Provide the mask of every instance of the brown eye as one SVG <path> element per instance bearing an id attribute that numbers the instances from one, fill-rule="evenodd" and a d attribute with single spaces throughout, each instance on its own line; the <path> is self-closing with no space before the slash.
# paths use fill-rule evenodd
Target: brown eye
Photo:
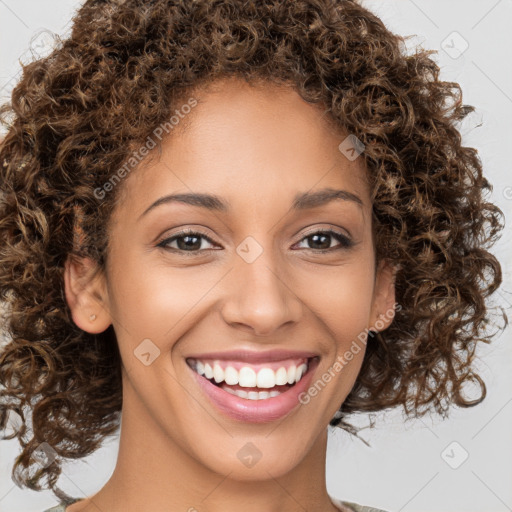
<path id="1" fill-rule="evenodd" d="M 166 238 L 157 244 L 157 246 L 174 251 L 194 253 L 194 252 L 198 252 L 208 249 L 202 248 L 203 239 L 210 243 L 214 244 L 210 237 L 203 233 L 196 231 L 188 230 L 184 230 L 170 237 Z M 170 247 L 170 244 L 176 241 L 178 246 L 174 247 Z"/>
<path id="2" fill-rule="evenodd" d="M 300 241 L 308 240 L 309 242 L 307 249 L 313 250 L 317 252 L 327 252 L 332 250 L 347 249 L 353 246 L 355 244 L 346 236 L 333 230 L 321 230 L 307 235 Z M 339 247 L 331 247 L 331 243 L 333 238 L 339 242 Z"/>

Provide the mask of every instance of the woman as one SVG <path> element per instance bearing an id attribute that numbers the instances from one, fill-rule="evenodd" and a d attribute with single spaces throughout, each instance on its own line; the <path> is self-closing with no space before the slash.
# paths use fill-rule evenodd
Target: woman
<path id="1" fill-rule="evenodd" d="M 12 95 L 15 120 L 1 147 L 2 178 L 0 291 L 9 309 L 3 329 L 13 338 L 1 353 L 2 427 L 10 410 L 23 416 L 17 435 L 23 449 L 12 473 L 16 481 L 38 491 L 44 478 L 61 503 L 52 512 L 205 510 L 356 511 L 378 510 L 329 496 L 324 482 L 328 424 L 358 435 L 349 420 L 352 413 L 401 406 L 412 416 L 482 402 L 486 386 L 471 367 L 477 341 L 486 340 L 487 298 L 501 283 L 501 266 L 488 250 L 502 228 L 500 210 L 481 196 L 488 187 L 475 149 L 462 147 L 455 124 L 473 108 L 462 105 L 458 85 L 437 80 L 439 69 L 425 50 L 407 57 L 401 38 L 390 33 L 376 16 L 353 1 L 144 1 L 107 2 L 88 0 L 76 15 L 71 38 L 46 58 L 29 65 Z M 88 456 L 121 426 L 119 452 L 115 472 L 99 492 L 77 501 L 57 487 L 62 459 Z M 471 403 L 460 392 L 469 379 L 481 384 L 482 396 Z"/>

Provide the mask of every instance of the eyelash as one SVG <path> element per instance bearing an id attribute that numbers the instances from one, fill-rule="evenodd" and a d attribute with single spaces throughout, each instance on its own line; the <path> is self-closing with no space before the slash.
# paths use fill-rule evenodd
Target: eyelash
<path id="1" fill-rule="evenodd" d="M 185 251 L 180 249 L 165 247 L 174 240 L 187 236 L 197 236 L 206 240 L 215 246 L 215 242 L 206 234 L 200 231 L 189 229 L 178 232 L 171 237 L 161 240 L 157 245 L 165 250 L 187 254 L 187 256 L 195 256 L 206 250 L 212 250 L 210 249 L 202 249 L 194 251 Z M 306 250 L 322 254 L 344 249 L 347 250 L 353 247 L 356 244 L 346 236 L 338 232 L 331 229 L 326 229 L 322 230 L 317 230 L 306 234 L 298 243 L 299 243 L 308 238 L 318 234 L 330 235 L 338 241 L 341 244 L 337 247 L 326 249 L 306 249 Z"/>

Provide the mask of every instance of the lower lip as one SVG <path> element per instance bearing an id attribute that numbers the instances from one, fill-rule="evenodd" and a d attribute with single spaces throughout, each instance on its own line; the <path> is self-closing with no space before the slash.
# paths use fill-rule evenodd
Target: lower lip
<path id="1" fill-rule="evenodd" d="M 313 373 L 318 365 L 318 359 L 315 358 L 309 361 L 307 373 L 303 376 L 299 382 L 286 391 L 277 396 L 261 400 L 255 400 L 245 399 L 229 393 L 221 388 L 213 384 L 208 380 L 190 368 L 201 388 L 218 409 L 223 413 L 235 420 L 256 423 L 261 423 L 270 422 L 281 418 L 288 414 L 296 407 L 300 404 L 298 396 L 309 388 Z"/>

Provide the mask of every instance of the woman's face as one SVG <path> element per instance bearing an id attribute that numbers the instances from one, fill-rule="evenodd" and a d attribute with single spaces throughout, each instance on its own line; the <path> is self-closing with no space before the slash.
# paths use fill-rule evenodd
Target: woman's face
<path id="1" fill-rule="evenodd" d="M 104 308 L 93 302 L 97 318 L 93 324 L 80 315 L 81 307 L 68 296 L 76 323 L 89 332 L 100 332 L 113 323 L 123 363 L 123 421 L 137 421 L 141 432 L 158 429 L 172 445 L 211 470 L 241 480 L 283 475 L 316 452 L 326 438 L 326 426 L 354 385 L 365 353 L 365 333 L 383 313 L 385 327 L 389 325 L 394 296 L 391 271 L 386 265 L 375 272 L 369 192 L 364 177 L 362 158 L 349 159 L 338 147 L 347 136 L 332 131 L 319 108 L 305 102 L 292 89 L 254 88 L 236 80 L 225 80 L 198 96 L 185 131 L 176 131 L 165 141 L 160 159 L 133 171 L 122 184 L 123 194 L 112 218 L 108 264 L 97 291 Z M 287 384 L 299 377 L 292 367 L 305 368 L 309 368 L 296 385 Z M 196 194 L 202 198 L 172 201 L 168 196 Z M 215 384 L 198 374 L 212 366 Z M 336 198 L 323 192 L 340 191 Z"/>

